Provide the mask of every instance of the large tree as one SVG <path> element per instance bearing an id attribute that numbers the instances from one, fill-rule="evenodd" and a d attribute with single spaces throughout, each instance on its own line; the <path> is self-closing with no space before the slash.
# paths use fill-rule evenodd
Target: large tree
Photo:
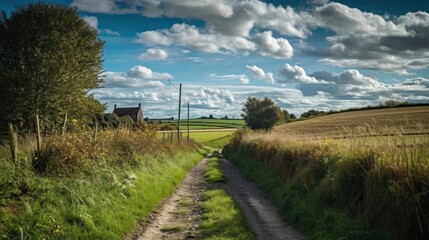
<path id="1" fill-rule="evenodd" d="M 256 130 L 260 129 L 267 130 L 271 129 L 275 124 L 283 120 L 284 122 L 284 117 L 282 112 L 279 107 L 275 106 L 275 104 L 272 100 L 267 97 L 263 99 L 258 99 L 253 97 L 248 97 L 244 105 L 242 117 L 243 117 L 246 123 L 251 129 Z"/>
<path id="2" fill-rule="evenodd" d="M 9 122 L 17 124 L 24 128 L 33 128 L 35 115 L 38 114 L 44 126 L 58 126 L 66 112 L 70 117 L 84 122 L 91 115 L 105 111 L 105 107 L 87 93 L 90 89 L 97 88 L 102 81 L 99 76 L 102 70 L 102 52 L 104 43 L 97 38 L 97 30 L 87 24 L 83 19 L 79 17 L 76 9 L 61 5 L 40 3 L 36 3 L 18 7 L 8 18 L 7 13 L 1 12 L 0 20 L 0 128 Z"/>

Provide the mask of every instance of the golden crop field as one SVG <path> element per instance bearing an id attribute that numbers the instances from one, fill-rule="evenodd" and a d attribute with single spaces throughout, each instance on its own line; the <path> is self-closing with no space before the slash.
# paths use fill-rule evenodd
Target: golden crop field
<path id="1" fill-rule="evenodd" d="M 419 106 L 415 107 L 407 107 L 367 110 L 339 113 L 318 117 L 306 120 L 289 123 L 277 127 L 273 130 L 278 134 L 286 134 L 292 136 L 297 135 L 301 136 L 303 135 L 311 137 L 332 137 L 332 138 L 349 136 L 370 135 L 412 134 L 425 134 L 429 133 L 429 106 Z"/>

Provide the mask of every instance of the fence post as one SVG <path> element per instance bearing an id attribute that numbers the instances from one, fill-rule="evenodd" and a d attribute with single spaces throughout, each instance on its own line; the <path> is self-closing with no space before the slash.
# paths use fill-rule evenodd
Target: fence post
<path id="1" fill-rule="evenodd" d="M 98 122 L 96 120 L 95 124 L 94 139 L 95 142 L 97 139 L 98 126 Z"/>
<path id="2" fill-rule="evenodd" d="M 37 151 L 40 151 L 41 147 L 41 141 L 40 126 L 39 116 L 40 115 L 36 114 L 36 129 L 37 133 L 36 131 L 37 145 Z"/>
<path id="3" fill-rule="evenodd" d="M 13 125 L 12 123 L 9 123 L 8 126 L 10 138 L 10 143 L 11 155 L 13 163 L 16 164 L 17 160 L 18 147 L 17 140 L 17 133 L 14 132 Z"/>
<path id="4" fill-rule="evenodd" d="M 170 140 L 171 145 L 173 142 L 173 131 L 171 131 Z"/>
<path id="5" fill-rule="evenodd" d="M 64 121 L 62 131 L 62 136 L 64 136 L 66 131 L 66 127 L 68 114 L 66 112 L 64 119 Z"/>
<path id="6" fill-rule="evenodd" d="M 165 132 L 163 132 L 163 134 L 162 143 L 165 144 Z"/>

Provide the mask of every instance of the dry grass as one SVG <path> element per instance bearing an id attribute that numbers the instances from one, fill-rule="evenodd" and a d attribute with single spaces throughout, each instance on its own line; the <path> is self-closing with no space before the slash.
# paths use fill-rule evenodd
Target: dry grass
<path id="1" fill-rule="evenodd" d="M 307 120 L 294 122 L 275 127 L 274 132 L 284 135 L 292 135 L 307 136 L 311 138 L 335 138 L 351 136 L 356 136 L 359 134 L 382 135 L 395 134 L 414 134 L 429 133 L 429 106 L 420 106 L 416 107 L 408 107 L 368 110 L 340 113 L 328 115 Z"/>
<path id="2" fill-rule="evenodd" d="M 412 107 L 393 109 L 381 109 L 335 114 L 280 126 L 270 133 L 253 133 L 239 130 L 231 137 L 230 150 L 248 156 L 272 170 L 296 190 L 321 201 L 316 203 L 318 207 L 333 206 L 339 209 L 345 209 L 353 215 L 358 216 L 373 226 L 389 229 L 401 239 L 406 236 L 410 239 L 429 239 L 429 134 L 429 107 Z"/>

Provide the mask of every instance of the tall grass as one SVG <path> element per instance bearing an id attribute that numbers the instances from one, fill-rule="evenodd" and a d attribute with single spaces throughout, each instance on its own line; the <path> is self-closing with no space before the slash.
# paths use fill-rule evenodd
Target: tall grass
<path id="1" fill-rule="evenodd" d="M 326 219 L 326 212 L 339 210 L 341 214 L 334 214 L 332 219 L 350 216 L 362 221 L 372 228 L 385 228 L 400 239 L 429 239 L 429 136 L 409 136 L 397 135 L 386 137 L 357 137 L 350 139 L 330 140 L 332 139 L 316 140 L 307 139 L 303 142 L 298 135 L 290 138 L 273 133 L 267 134 L 255 134 L 243 132 L 236 132 L 232 138 L 226 152 L 240 165 L 245 169 L 247 164 L 257 168 L 258 164 L 268 169 L 259 175 L 272 171 L 272 176 L 267 178 L 277 179 L 274 185 L 265 185 L 271 192 L 292 222 L 299 222 L 305 231 L 321 238 L 318 234 L 329 234 L 329 225 L 324 230 L 318 229 L 321 225 L 316 223 L 310 218 L 304 221 L 296 219 L 310 215 L 317 219 Z M 348 228 L 343 228 L 344 232 L 332 229 L 338 236 L 347 235 Z M 247 156 L 250 160 L 243 160 L 241 156 Z M 289 197 L 281 198 L 285 194 L 290 194 Z M 253 178 L 258 178 L 257 174 L 253 174 Z M 359 225 L 351 221 L 350 225 Z M 363 230 L 366 224 L 360 224 Z M 316 209 L 327 209 L 321 212 Z M 282 187 L 276 187 L 281 182 Z M 361 237 L 367 234 L 361 232 Z"/>
<path id="2" fill-rule="evenodd" d="M 0 159 L 0 239 L 121 239 L 132 230 L 137 221 L 144 219 L 161 200 L 172 193 L 175 187 L 183 178 L 186 172 L 200 160 L 203 153 L 196 151 L 192 145 L 163 145 L 156 139 L 154 131 L 142 131 L 131 133 L 127 131 L 104 131 L 99 133 L 97 141 L 91 138 L 92 134 L 88 132 L 71 133 L 64 137 L 56 136 L 45 136 L 44 145 L 40 151 L 34 151 L 30 137 L 28 145 L 20 144 L 19 164 L 10 163 L 8 155 L 2 155 Z M 7 146 L 0 146 L 0 153 L 6 153 Z"/>

